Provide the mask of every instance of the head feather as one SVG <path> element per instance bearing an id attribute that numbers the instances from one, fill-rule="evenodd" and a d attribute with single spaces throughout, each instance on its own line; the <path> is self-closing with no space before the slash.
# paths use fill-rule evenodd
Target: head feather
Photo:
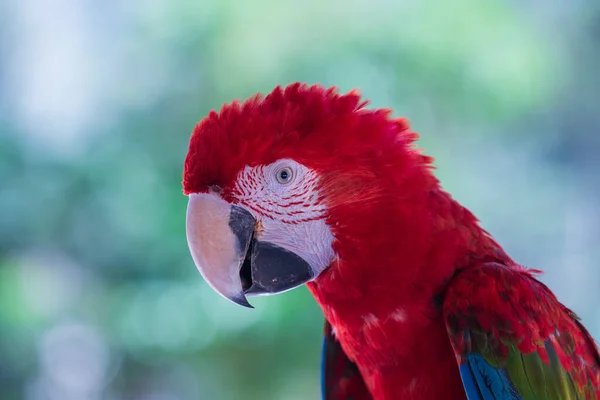
<path id="1" fill-rule="evenodd" d="M 332 173 L 345 173 L 348 177 L 346 188 L 354 182 L 363 185 L 383 174 L 389 174 L 386 169 L 395 168 L 395 176 L 418 165 L 431 164 L 431 159 L 422 155 L 411 146 L 418 136 L 412 132 L 406 119 L 392 119 L 390 109 L 367 109 L 368 100 L 362 99 L 358 91 L 354 90 L 346 94 L 339 94 L 337 88 L 295 83 L 283 88 L 279 86 L 267 95 L 257 94 L 242 103 L 237 100 L 223 106 L 219 112 L 211 111 L 193 130 L 184 167 L 183 188 L 185 194 L 206 191 L 212 184 L 223 188 L 231 185 L 240 170 L 247 165 L 267 164 L 281 158 L 292 158 L 316 170 Z M 336 188 L 331 186 L 331 192 L 342 191 L 343 184 Z"/>

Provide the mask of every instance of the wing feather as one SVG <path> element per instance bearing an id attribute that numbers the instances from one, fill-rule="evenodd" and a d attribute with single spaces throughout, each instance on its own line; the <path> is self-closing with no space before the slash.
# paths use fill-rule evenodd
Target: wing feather
<path id="1" fill-rule="evenodd" d="M 321 368 L 321 382 L 322 396 L 323 400 L 373 400 L 364 382 L 361 374 L 356 364 L 348 358 L 334 334 L 330 324 L 326 320 L 324 332 Z"/>
<path id="2" fill-rule="evenodd" d="M 460 271 L 452 280 L 445 294 L 443 309 L 450 340 L 454 350 L 465 389 L 469 400 L 495 400 L 512 399 L 531 400 L 598 399 L 600 395 L 600 356 L 596 345 L 575 314 L 559 302 L 549 289 L 533 276 L 536 271 L 527 270 L 519 266 L 508 266 L 495 263 L 490 263 Z"/>

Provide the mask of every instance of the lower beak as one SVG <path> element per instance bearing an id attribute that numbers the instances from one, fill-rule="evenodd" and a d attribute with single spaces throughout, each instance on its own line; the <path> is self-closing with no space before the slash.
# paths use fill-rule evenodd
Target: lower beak
<path id="1" fill-rule="evenodd" d="M 260 295 L 280 293 L 298 286 L 310 280 L 313 276 L 312 268 L 306 261 L 294 253 L 274 244 L 259 240 L 255 234 L 256 219 L 245 208 L 228 203 L 214 193 L 190 194 L 186 219 L 186 232 L 188 244 L 194 262 L 203 277 L 212 288 L 226 298 L 240 305 L 252 308 L 245 295 Z"/>

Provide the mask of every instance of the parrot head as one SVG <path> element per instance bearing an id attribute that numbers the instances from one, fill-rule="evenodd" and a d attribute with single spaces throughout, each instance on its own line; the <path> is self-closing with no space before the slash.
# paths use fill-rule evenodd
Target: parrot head
<path id="1" fill-rule="evenodd" d="M 194 127 L 184 165 L 183 189 L 189 200 L 186 218 L 186 235 L 193 260 L 203 277 L 215 291 L 235 303 L 249 307 L 247 296 L 278 294 L 314 280 L 331 269 L 342 259 L 363 259 L 367 264 L 375 262 L 392 246 L 417 246 L 422 242 L 408 239 L 398 242 L 397 233 L 410 231 L 418 237 L 419 220 L 425 213 L 418 205 L 427 188 L 438 184 L 429 170 L 431 160 L 412 147 L 417 135 L 411 131 L 405 119 L 391 119 L 389 110 L 364 108 L 367 104 L 356 91 L 341 95 L 334 89 L 296 83 L 284 88 L 278 87 L 265 97 L 258 95 L 242 103 L 225 104 L 220 112 L 213 111 Z"/>

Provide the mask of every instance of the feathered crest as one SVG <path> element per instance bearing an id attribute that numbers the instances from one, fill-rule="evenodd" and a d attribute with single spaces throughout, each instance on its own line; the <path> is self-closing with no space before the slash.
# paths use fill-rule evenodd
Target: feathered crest
<path id="1" fill-rule="evenodd" d="M 326 88 L 320 85 L 294 83 L 284 88 L 279 86 L 267 95 L 257 94 L 242 102 L 236 100 L 223 106 L 219 112 L 211 111 L 195 128 L 192 134 L 183 177 L 183 189 L 186 194 L 201 191 L 211 184 L 228 185 L 245 165 L 265 164 L 284 157 L 290 157 L 318 169 L 333 162 L 342 169 L 345 165 L 361 166 L 376 171 L 385 165 L 396 164 L 400 169 L 415 164 L 429 164 L 431 159 L 421 155 L 412 145 L 419 135 L 411 131 L 407 119 L 392 119 L 390 109 L 367 109 L 368 100 L 362 99 L 358 90 L 353 90 L 346 94 L 340 94 L 336 87 Z"/>

